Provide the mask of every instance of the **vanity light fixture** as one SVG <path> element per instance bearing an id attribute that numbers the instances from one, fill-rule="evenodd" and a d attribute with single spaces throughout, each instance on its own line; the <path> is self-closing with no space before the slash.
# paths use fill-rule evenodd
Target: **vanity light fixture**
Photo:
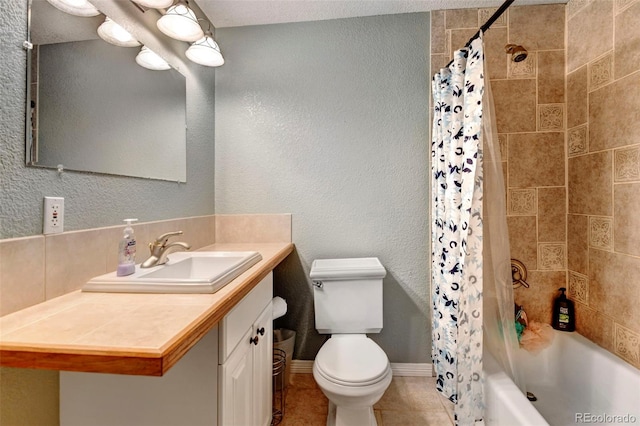
<path id="1" fill-rule="evenodd" d="M 170 7 L 174 2 L 174 0 L 131 0 L 138 4 L 147 8 L 162 9 Z"/>
<path id="2" fill-rule="evenodd" d="M 195 13 L 183 2 L 180 1 L 169 8 L 166 13 L 157 21 L 157 25 L 160 31 L 171 38 L 182 41 L 193 42 L 198 40 L 204 37 L 204 33 L 197 20 Z"/>
<path id="3" fill-rule="evenodd" d="M 123 27 L 116 23 L 110 18 L 106 17 L 104 23 L 99 26 L 97 30 L 98 35 L 105 41 L 111 44 L 122 47 L 133 47 L 140 46 L 140 43 L 127 31 Z"/>
<path id="4" fill-rule="evenodd" d="M 194 62 L 205 66 L 216 67 L 224 64 L 224 60 L 219 47 L 213 38 L 211 31 L 207 31 L 203 37 L 191 44 L 191 46 L 187 49 L 186 54 L 187 58 Z"/>
<path id="5" fill-rule="evenodd" d="M 100 11 L 95 7 L 87 0 L 46 0 L 56 8 L 66 13 L 77 16 L 86 17 L 90 17 L 99 15 Z"/>
<path id="6" fill-rule="evenodd" d="M 167 70 L 171 68 L 169 64 L 162 58 L 146 46 L 142 46 L 141 50 L 136 57 L 136 62 L 141 66 L 148 69 L 153 70 Z"/>

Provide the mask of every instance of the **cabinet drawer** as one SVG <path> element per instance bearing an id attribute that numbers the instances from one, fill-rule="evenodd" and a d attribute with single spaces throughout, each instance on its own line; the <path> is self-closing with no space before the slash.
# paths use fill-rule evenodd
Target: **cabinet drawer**
<path id="1" fill-rule="evenodd" d="M 273 273 L 271 272 L 225 316 L 219 324 L 219 363 L 223 364 L 247 331 L 253 324 L 264 309 L 271 302 L 273 295 Z"/>

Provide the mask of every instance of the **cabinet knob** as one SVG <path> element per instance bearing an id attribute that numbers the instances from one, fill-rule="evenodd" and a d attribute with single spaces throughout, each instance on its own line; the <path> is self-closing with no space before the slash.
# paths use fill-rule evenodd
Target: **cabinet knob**
<path id="1" fill-rule="evenodd" d="M 257 345 L 259 340 L 259 338 L 256 334 L 256 336 L 252 338 L 250 338 L 250 343 L 251 343 L 255 345 Z"/>
<path id="2" fill-rule="evenodd" d="M 261 327 L 261 328 L 257 330 L 257 333 L 262 336 L 264 336 L 265 332 L 265 328 L 263 327 Z"/>

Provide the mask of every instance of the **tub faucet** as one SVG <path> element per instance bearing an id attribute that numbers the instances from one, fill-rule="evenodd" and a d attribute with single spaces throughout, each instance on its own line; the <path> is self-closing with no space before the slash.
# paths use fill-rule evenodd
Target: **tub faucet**
<path id="1" fill-rule="evenodd" d="M 148 268 L 165 264 L 168 260 L 167 256 L 169 253 L 181 250 L 190 250 L 191 246 L 189 244 L 182 242 L 177 242 L 167 243 L 170 237 L 183 234 L 183 231 L 176 231 L 163 234 L 157 237 L 155 241 L 149 244 L 151 256 L 140 265 L 141 268 Z"/>

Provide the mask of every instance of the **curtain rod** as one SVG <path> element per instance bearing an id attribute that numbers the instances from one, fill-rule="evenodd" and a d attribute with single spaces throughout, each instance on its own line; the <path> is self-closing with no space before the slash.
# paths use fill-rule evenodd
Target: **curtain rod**
<path id="1" fill-rule="evenodd" d="M 472 41 L 479 37 L 481 33 L 486 32 L 491 26 L 509 7 L 515 0 L 506 0 L 496 11 L 480 28 L 467 42 L 464 47 L 469 47 Z M 447 64 L 446 69 L 453 63 L 453 59 Z"/>

